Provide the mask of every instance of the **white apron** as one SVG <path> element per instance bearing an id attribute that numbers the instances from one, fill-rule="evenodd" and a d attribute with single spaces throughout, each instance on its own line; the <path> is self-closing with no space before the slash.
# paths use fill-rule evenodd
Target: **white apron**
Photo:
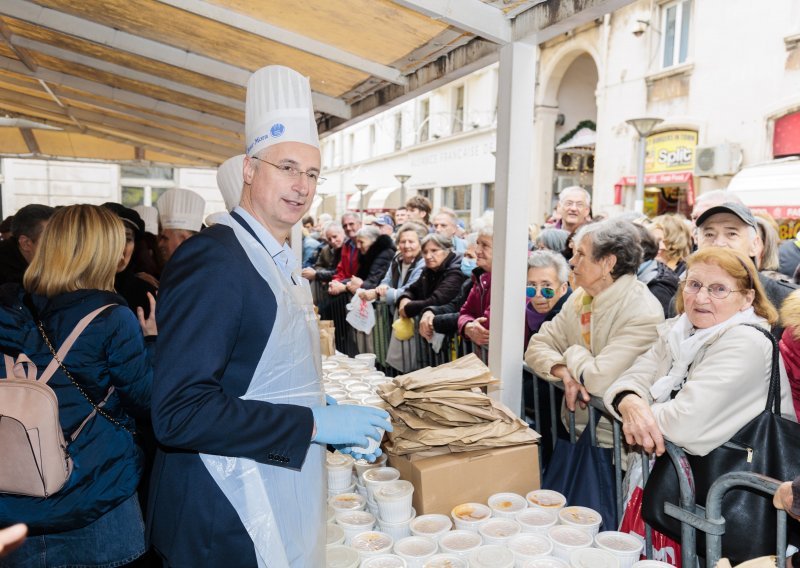
<path id="1" fill-rule="evenodd" d="M 200 454 L 203 463 L 235 509 L 254 544 L 259 567 L 279 568 L 288 567 L 304 568 L 325 565 L 325 511 L 326 479 L 324 469 L 325 447 L 311 444 L 301 471 L 260 463 L 250 459 Z M 293 280 L 301 285 L 293 285 L 279 269 L 262 244 L 258 241 L 229 214 L 217 222 L 231 227 L 255 268 L 274 293 L 277 303 L 275 323 L 247 391 L 241 398 L 312 407 L 326 404 L 321 389 L 321 362 L 318 331 L 309 283 L 296 272 Z"/>

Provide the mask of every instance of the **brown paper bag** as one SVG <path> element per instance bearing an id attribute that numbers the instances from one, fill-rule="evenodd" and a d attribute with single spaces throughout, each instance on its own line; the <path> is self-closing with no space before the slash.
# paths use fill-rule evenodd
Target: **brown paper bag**
<path id="1" fill-rule="evenodd" d="M 321 320 L 318 322 L 319 326 L 320 340 L 321 354 L 325 356 L 330 356 L 335 354 L 335 331 L 334 322 L 330 320 Z"/>

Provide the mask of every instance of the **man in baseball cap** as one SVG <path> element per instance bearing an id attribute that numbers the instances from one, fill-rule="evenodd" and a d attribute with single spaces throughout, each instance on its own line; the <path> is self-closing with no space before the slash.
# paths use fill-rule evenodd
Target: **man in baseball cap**
<path id="1" fill-rule="evenodd" d="M 390 214 L 383 214 L 378 216 L 373 220 L 372 224 L 378 227 L 381 233 L 387 235 L 392 235 L 394 231 L 394 222 Z"/>

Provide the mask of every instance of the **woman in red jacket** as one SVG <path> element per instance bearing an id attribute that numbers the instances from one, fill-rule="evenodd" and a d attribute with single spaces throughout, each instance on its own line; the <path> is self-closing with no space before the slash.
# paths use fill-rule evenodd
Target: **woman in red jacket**
<path id="1" fill-rule="evenodd" d="M 489 343 L 489 329 L 493 235 L 493 227 L 489 225 L 480 230 L 478 236 L 476 244 L 476 253 L 477 269 L 472 273 L 473 285 L 467 298 L 460 310 L 458 321 L 458 329 L 460 334 L 472 341 L 474 345 L 485 346 Z"/>
<path id="2" fill-rule="evenodd" d="M 800 422 L 800 289 L 788 296 L 781 307 L 780 314 L 780 321 L 785 328 L 779 343 L 780 350 L 785 366 L 791 388 L 794 410 Z"/>

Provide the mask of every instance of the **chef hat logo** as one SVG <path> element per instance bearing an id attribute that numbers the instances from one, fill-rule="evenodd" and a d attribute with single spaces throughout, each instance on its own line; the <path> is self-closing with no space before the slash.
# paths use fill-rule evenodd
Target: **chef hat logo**
<path id="1" fill-rule="evenodd" d="M 280 123 L 276 123 L 278 124 L 273 125 L 271 129 L 270 130 L 270 134 L 274 137 L 280 137 L 284 134 L 285 130 L 285 126 Z"/>

